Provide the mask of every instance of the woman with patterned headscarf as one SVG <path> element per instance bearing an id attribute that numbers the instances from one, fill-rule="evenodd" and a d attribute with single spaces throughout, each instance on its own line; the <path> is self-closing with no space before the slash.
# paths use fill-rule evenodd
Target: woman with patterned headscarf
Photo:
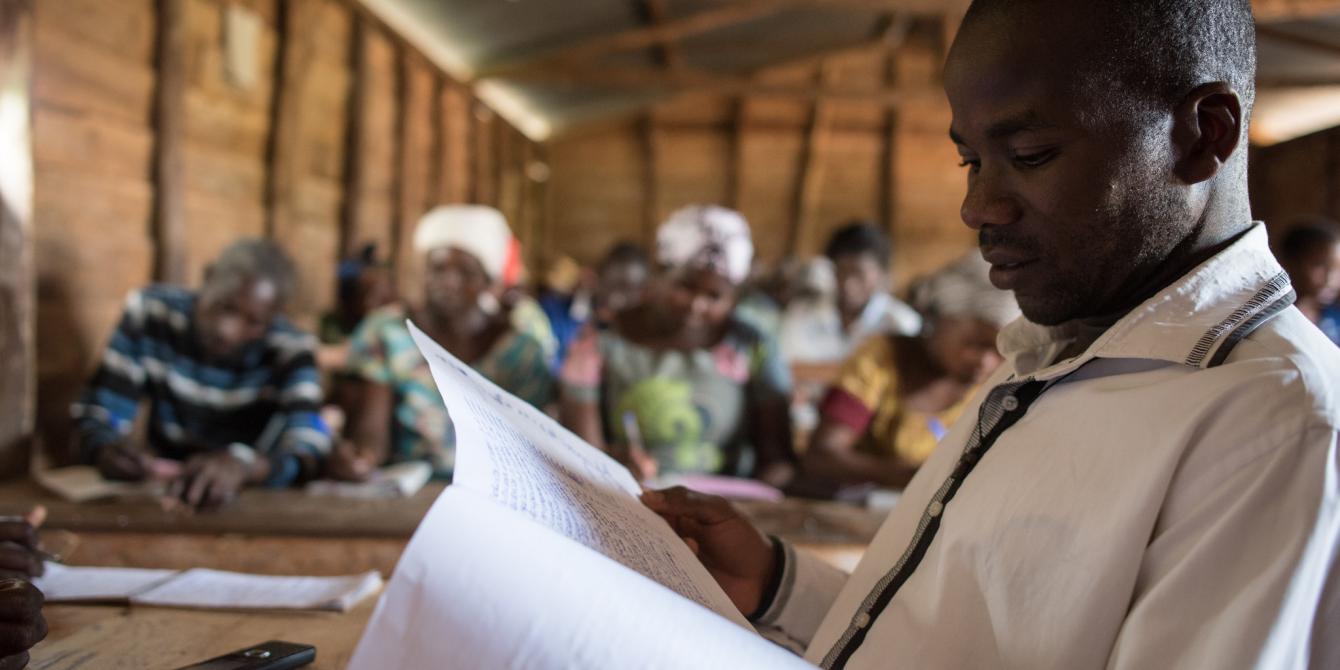
<path id="1" fill-rule="evenodd" d="M 422 294 L 409 305 L 394 305 L 369 314 L 351 337 L 348 369 L 359 382 L 342 399 L 348 417 L 346 439 L 341 441 L 330 458 L 330 476 L 343 479 L 365 479 L 378 464 L 423 459 L 433 466 L 435 478 L 449 479 L 454 469 L 455 432 L 426 362 L 411 338 L 405 320 L 411 319 L 444 348 L 511 393 L 536 406 L 545 406 L 552 397 L 552 377 L 540 339 L 519 326 L 501 298 L 506 288 L 518 281 L 521 271 L 519 248 L 502 213 L 491 207 L 475 205 L 438 206 L 421 219 L 412 239 L 423 281 Z"/>
<path id="2" fill-rule="evenodd" d="M 1002 361 L 995 344 L 999 329 L 1021 313 L 1011 293 L 994 289 L 988 278 L 989 267 L 975 252 L 920 281 L 913 292 L 913 303 L 926 320 L 919 336 L 883 335 L 869 338 L 846 360 L 838 377 L 820 405 L 821 418 L 802 466 L 808 483 L 831 486 L 872 483 L 887 488 L 902 488 L 957 418 L 975 386 L 987 377 Z"/>
<path id="3" fill-rule="evenodd" d="M 571 348 L 561 373 L 562 418 L 567 426 L 582 437 L 633 464 L 643 478 L 658 473 L 711 473 L 753 477 L 780 487 L 794 474 L 788 414 L 789 374 L 773 342 L 733 316 L 739 286 L 748 274 L 754 250 L 747 222 L 739 213 L 722 207 L 697 205 L 679 209 L 657 230 L 656 249 L 657 274 L 646 283 L 640 305 L 620 313 L 608 331 L 589 331 Z"/>

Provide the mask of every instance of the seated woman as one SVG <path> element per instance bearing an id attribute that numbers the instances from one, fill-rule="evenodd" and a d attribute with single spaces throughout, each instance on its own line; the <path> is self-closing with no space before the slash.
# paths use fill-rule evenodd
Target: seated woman
<path id="1" fill-rule="evenodd" d="M 417 304 L 388 306 L 369 315 L 351 337 L 348 369 L 359 381 L 342 394 L 347 420 L 346 437 L 331 454 L 330 477 L 361 481 L 382 463 L 421 459 L 431 463 L 437 478 L 450 480 L 454 467 L 454 431 L 427 364 L 412 339 L 404 321 L 410 319 L 445 349 L 506 390 L 538 407 L 551 401 L 552 380 L 541 345 L 533 336 L 515 330 L 498 296 L 520 271 L 517 247 L 503 215 L 491 207 L 458 205 L 438 207 L 421 218 L 412 243 L 423 268 L 423 296 Z"/>
<path id="2" fill-rule="evenodd" d="M 754 477 L 779 487 L 794 473 L 788 413 L 789 374 L 773 342 L 733 317 L 738 286 L 746 276 L 754 253 L 747 222 L 736 211 L 714 206 L 691 206 L 675 212 L 658 230 L 656 259 L 660 266 L 656 276 L 647 282 L 641 304 L 616 314 L 612 328 L 603 331 L 589 330 L 571 349 L 561 374 L 563 423 L 587 440 L 634 464 L 644 478 L 658 473 L 714 473 Z"/>
<path id="3" fill-rule="evenodd" d="M 1020 314 L 1011 294 L 994 288 L 988 280 L 988 266 L 975 253 L 923 280 L 913 299 L 926 320 L 919 336 L 881 335 L 866 340 L 844 364 L 838 378 L 820 405 L 821 418 L 801 467 L 808 481 L 818 480 L 830 485 L 873 484 L 889 488 L 903 488 L 961 412 L 974 387 L 995 370 L 1002 360 L 995 346 L 999 329 Z"/>

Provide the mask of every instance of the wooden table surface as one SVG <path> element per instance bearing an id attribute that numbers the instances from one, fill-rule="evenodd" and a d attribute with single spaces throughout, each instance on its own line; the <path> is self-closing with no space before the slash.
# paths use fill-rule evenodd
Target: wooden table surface
<path id="1" fill-rule="evenodd" d="M 406 542 L 443 486 L 433 483 L 409 499 L 370 501 L 310 497 L 299 491 L 247 490 L 231 507 L 194 514 L 166 512 L 153 500 L 123 500 L 76 504 L 60 501 L 30 482 L 0 483 L 0 514 L 20 513 L 36 502 L 48 507 L 47 528 L 76 532 L 80 541 L 69 562 L 78 565 L 176 568 L 202 567 L 265 574 L 340 575 L 376 569 L 388 578 Z M 30 668 L 60 670 L 100 668 L 176 668 L 275 638 L 317 646 L 317 668 L 344 668 L 372 611 L 373 599 L 347 614 L 307 613 L 216 612 L 137 607 L 53 605 L 44 609 L 50 625 L 49 638 L 34 649 Z M 839 503 L 787 500 L 778 503 L 744 502 L 738 505 L 764 530 L 812 550 L 842 567 L 853 567 L 886 514 Z"/>
<path id="2" fill-rule="evenodd" d="M 31 651 L 30 670 L 171 670 L 273 639 L 311 644 L 317 648 L 317 660 L 310 668 L 332 670 L 346 667 L 374 606 L 374 598 L 347 613 L 309 612 L 272 613 L 199 611 L 144 607 L 113 607 L 52 605 L 43 609 L 49 624 L 48 638 Z"/>

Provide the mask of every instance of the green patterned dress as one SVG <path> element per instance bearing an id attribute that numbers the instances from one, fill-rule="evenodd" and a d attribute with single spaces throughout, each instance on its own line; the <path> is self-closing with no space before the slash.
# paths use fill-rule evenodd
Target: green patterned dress
<path id="1" fill-rule="evenodd" d="M 427 362 L 416 347 L 405 324 L 407 313 L 402 306 L 392 306 L 370 314 L 360 325 L 350 340 L 351 347 L 348 365 L 351 373 L 362 380 L 390 386 L 394 394 L 390 463 L 424 459 L 433 465 L 435 478 L 451 479 L 455 460 L 455 437 L 450 418 L 434 382 Z M 506 390 L 537 407 L 543 407 L 552 400 L 553 382 L 542 346 L 533 336 L 512 330 L 504 334 L 486 354 L 472 364 L 473 368 Z"/>

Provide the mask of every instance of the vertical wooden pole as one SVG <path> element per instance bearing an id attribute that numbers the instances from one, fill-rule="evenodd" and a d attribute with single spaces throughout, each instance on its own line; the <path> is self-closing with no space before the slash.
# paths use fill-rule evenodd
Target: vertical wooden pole
<path id="1" fill-rule="evenodd" d="M 352 19 L 349 64 L 351 79 L 347 103 L 347 123 L 345 141 L 344 189 L 340 237 L 341 258 L 353 254 L 358 243 L 358 217 L 363 205 L 363 188 L 364 170 L 362 148 L 363 136 L 367 131 L 363 102 L 367 94 L 366 72 L 368 68 L 365 43 L 367 30 L 365 20 L 354 11 Z"/>
<path id="2" fill-rule="evenodd" d="M 33 0 L 6 0 L 0 3 L 0 148 L 0 219 L 0 303 L 0 476 L 15 476 L 24 472 L 34 443 L 36 398 L 36 344 L 35 339 L 36 303 L 33 226 L 33 165 L 31 132 L 32 38 Z"/>
<path id="3" fill-rule="evenodd" d="M 806 239 L 806 233 L 813 225 L 813 220 L 821 192 L 824 166 L 831 134 L 831 112 L 828 104 L 824 102 L 822 97 L 817 97 L 813 106 L 806 136 L 806 142 L 802 152 L 802 161 L 794 197 L 793 215 L 785 249 L 789 257 L 805 252 L 801 247 Z M 826 62 L 820 64 L 815 79 L 815 84 L 821 91 L 828 83 L 830 65 Z"/>
<path id="4" fill-rule="evenodd" d="M 744 142 L 747 125 L 747 99 L 742 96 L 736 98 L 733 105 L 732 123 L 730 129 L 730 154 L 728 158 L 727 173 L 727 200 L 730 207 L 739 210 L 741 203 Z"/>
<path id="5" fill-rule="evenodd" d="M 186 283 L 186 272 L 184 179 L 182 148 L 184 133 L 186 80 L 185 59 L 189 36 L 185 15 L 185 0 L 157 0 L 159 27 L 156 58 L 157 80 L 154 103 L 155 146 L 153 163 L 155 184 L 153 213 L 154 275 L 157 280 L 172 283 Z"/>
<path id="6" fill-rule="evenodd" d="M 644 115 L 639 123 L 643 172 L 642 177 L 643 208 L 642 217 L 642 242 L 648 249 L 654 245 L 656 229 L 659 223 L 659 177 L 658 164 L 659 158 L 658 133 L 653 112 Z"/>
<path id="7" fill-rule="evenodd" d="M 893 239 L 895 231 L 895 215 L 897 191 L 897 172 L 896 168 L 897 152 L 898 112 L 895 107 L 890 107 L 885 113 L 880 167 L 879 200 L 879 215 L 889 239 Z M 891 90 L 897 85 L 896 51 L 891 51 L 885 58 L 884 85 Z"/>
<path id="8" fill-rule="evenodd" d="M 303 175 L 301 150 L 304 109 L 304 96 L 315 56 L 317 35 L 302 27 L 312 25 L 316 19 L 312 0 L 288 0 L 280 5 L 279 34 L 280 51 L 277 62 L 269 153 L 267 196 L 267 236 L 282 242 L 288 242 L 294 225 L 296 192 Z"/>

